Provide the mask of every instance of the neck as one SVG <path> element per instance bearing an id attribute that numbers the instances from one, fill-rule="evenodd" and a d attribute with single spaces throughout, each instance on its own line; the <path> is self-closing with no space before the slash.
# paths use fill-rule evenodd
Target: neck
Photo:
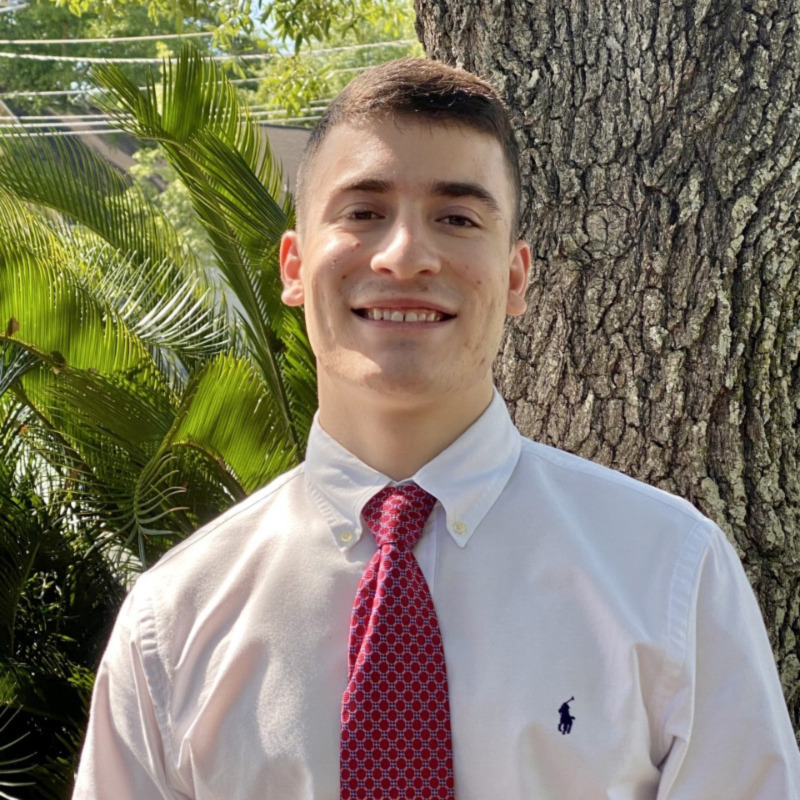
<path id="1" fill-rule="evenodd" d="M 396 481 L 406 480 L 456 440 L 485 411 L 492 399 L 492 388 L 490 384 L 470 397 L 459 396 L 451 402 L 441 397 L 432 402 L 408 402 L 407 398 L 393 402 L 383 397 L 371 397 L 361 388 L 352 392 L 352 398 L 338 386 L 333 393 L 321 381 L 319 386 L 320 424 L 327 433 L 367 465 Z"/>

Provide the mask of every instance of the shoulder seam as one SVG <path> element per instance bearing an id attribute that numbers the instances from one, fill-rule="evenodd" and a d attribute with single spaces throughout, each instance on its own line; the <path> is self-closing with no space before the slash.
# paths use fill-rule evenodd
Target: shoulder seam
<path id="1" fill-rule="evenodd" d="M 164 768 L 168 780 L 174 779 L 174 756 L 171 721 L 169 711 L 172 693 L 170 682 L 164 670 L 160 652 L 157 623 L 150 593 L 140 592 L 138 598 L 141 608 L 138 618 L 140 623 L 134 628 L 139 641 L 144 676 L 152 701 L 153 711 L 159 728 L 164 756 Z"/>
<path id="2" fill-rule="evenodd" d="M 532 454 L 558 468 L 572 472 L 578 472 L 601 481 L 618 485 L 622 485 L 659 503 L 666 506 L 688 518 L 694 526 L 706 524 L 710 521 L 687 500 L 619 471 L 565 451 L 522 437 L 523 447 L 529 449 Z"/>

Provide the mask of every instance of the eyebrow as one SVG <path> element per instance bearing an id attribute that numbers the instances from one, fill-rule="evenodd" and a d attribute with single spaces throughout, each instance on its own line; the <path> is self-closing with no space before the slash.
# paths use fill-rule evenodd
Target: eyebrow
<path id="1" fill-rule="evenodd" d="M 434 181 L 429 188 L 430 193 L 436 196 L 457 198 L 464 197 L 470 197 L 476 199 L 485 205 L 495 216 L 502 217 L 503 213 L 498 201 L 487 189 L 478 183 L 454 181 Z M 341 187 L 342 192 L 366 192 L 380 194 L 385 194 L 391 191 L 393 187 L 392 183 L 378 179 L 356 180 Z"/>
<path id="2" fill-rule="evenodd" d="M 364 192 L 380 194 L 388 193 L 393 188 L 390 182 L 378 179 L 360 179 L 347 183 L 340 187 L 339 191 L 343 193 L 352 192 Z"/>
<path id="3" fill-rule="evenodd" d="M 435 181 L 431 187 L 432 193 L 437 196 L 458 198 L 461 197 L 470 197 L 476 199 L 489 208 L 489 210 L 499 217 L 503 216 L 502 210 L 496 198 L 486 189 L 482 185 L 472 182 Z"/>

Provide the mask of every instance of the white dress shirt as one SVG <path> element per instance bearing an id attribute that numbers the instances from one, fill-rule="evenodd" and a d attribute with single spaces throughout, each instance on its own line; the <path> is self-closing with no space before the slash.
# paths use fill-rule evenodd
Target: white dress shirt
<path id="1" fill-rule="evenodd" d="M 800 797 L 800 759 L 759 611 L 739 561 L 720 531 L 686 502 L 587 461 L 520 438 L 497 394 L 486 413 L 460 438 L 413 477 L 439 500 L 415 553 L 430 585 L 443 635 L 448 669 L 457 799 L 466 800 L 795 800 Z M 139 579 L 122 609 L 98 674 L 88 732 L 74 797 L 80 800 L 143 800 L 173 798 L 204 800 L 337 800 L 339 796 L 339 727 L 341 695 L 346 685 L 350 612 L 361 573 L 376 548 L 359 515 L 368 498 L 391 481 L 344 450 L 314 423 L 305 464 L 274 481 L 175 548 Z M 565 701 L 570 732 L 559 730 Z"/>

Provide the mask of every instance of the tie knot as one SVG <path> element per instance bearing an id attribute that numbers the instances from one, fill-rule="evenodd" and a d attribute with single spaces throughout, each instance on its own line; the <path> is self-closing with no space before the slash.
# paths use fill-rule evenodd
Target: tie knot
<path id="1" fill-rule="evenodd" d="M 363 516 L 379 547 L 392 543 L 412 549 L 421 536 L 425 524 L 436 502 L 436 498 L 414 483 L 384 488 L 373 496 L 364 507 Z"/>

